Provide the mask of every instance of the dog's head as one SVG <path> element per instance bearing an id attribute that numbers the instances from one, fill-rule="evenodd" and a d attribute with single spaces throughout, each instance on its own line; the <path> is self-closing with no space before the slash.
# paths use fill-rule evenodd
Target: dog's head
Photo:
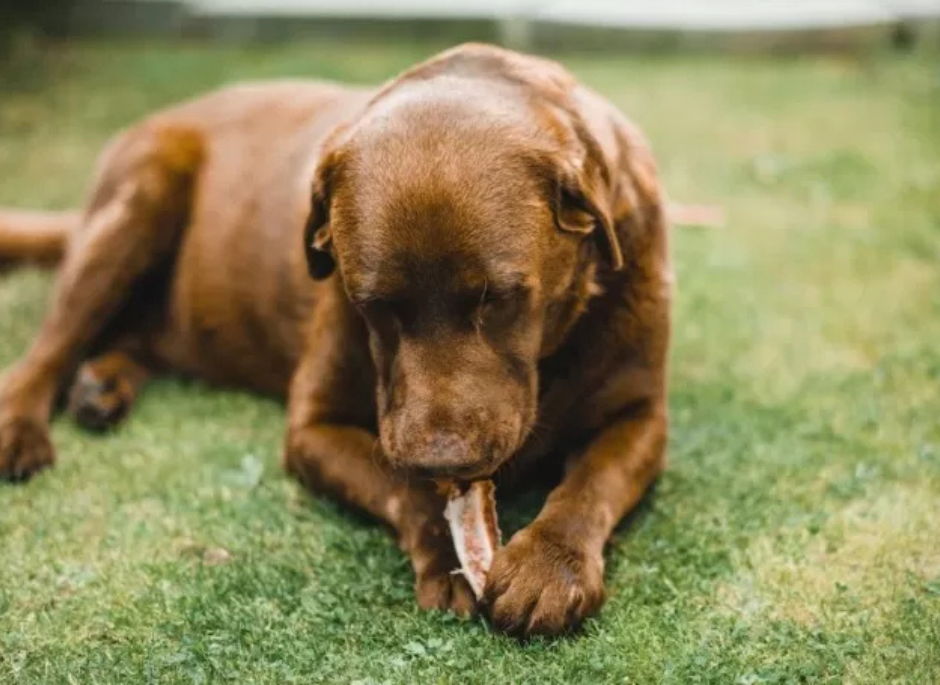
<path id="1" fill-rule="evenodd" d="M 348 296 L 367 322 L 377 377 L 377 405 L 381 446 L 390 464 L 432 477 L 473 478 L 488 475 L 520 448 L 535 424 L 540 360 L 558 349 L 596 292 L 599 272 L 621 269 L 624 257 L 611 212 L 616 185 L 597 141 L 591 135 L 571 98 L 574 82 L 554 64 L 488 47 L 458 49 L 415 69 L 385 87 L 354 122 L 338 130 L 327 140 L 313 184 L 313 204 L 305 238 L 311 276 L 324 279 L 337 268 Z"/>

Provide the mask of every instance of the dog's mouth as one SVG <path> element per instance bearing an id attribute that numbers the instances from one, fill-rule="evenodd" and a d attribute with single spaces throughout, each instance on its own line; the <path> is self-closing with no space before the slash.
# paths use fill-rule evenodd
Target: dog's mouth
<path id="1" fill-rule="evenodd" d="M 414 465 L 406 462 L 392 463 L 395 467 L 405 471 L 415 478 L 432 481 L 438 484 L 469 483 L 492 478 L 505 460 L 488 460 L 479 464 L 455 466 L 428 466 Z"/>
<path id="2" fill-rule="evenodd" d="M 519 438 L 526 434 L 513 422 L 501 427 L 512 430 L 494 430 L 482 436 L 478 428 L 471 427 L 465 431 L 461 427 L 433 430 L 396 421 L 393 417 L 386 417 L 380 424 L 380 443 L 384 457 L 389 467 L 411 478 L 427 481 L 441 480 L 467 482 L 489 479 L 505 464 L 510 460 L 520 447 Z"/>

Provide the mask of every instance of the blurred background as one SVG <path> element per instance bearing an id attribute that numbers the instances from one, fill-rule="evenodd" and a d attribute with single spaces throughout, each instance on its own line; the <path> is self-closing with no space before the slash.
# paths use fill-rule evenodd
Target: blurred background
<path id="1" fill-rule="evenodd" d="M 627 0 L 311 0 L 43 0 L 4 0 L 0 6 L 0 31 L 7 49 L 28 37 L 133 36 L 273 40 L 319 35 L 357 37 L 427 37 L 494 41 L 525 49 L 541 48 L 662 50 L 704 46 L 740 50 L 848 49 L 889 44 L 908 49 L 918 41 L 940 41 L 940 2 L 936 0 L 724 0 L 662 0 L 658 2 Z"/>
<path id="2" fill-rule="evenodd" d="M 8 49 L 26 36 L 70 37 L 131 36 L 275 40 L 314 36 L 438 38 L 488 40 L 526 49 L 542 48 L 664 50 L 682 47 L 716 47 L 739 50 L 854 49 L 888 44 L 910 49 L 918 41 L 939 41 L 940 2 L 934 0 L 713 0 L 705 2 L 694 0 L 470 0 L 157 0 L 2 0 L 0 29 Z"/>

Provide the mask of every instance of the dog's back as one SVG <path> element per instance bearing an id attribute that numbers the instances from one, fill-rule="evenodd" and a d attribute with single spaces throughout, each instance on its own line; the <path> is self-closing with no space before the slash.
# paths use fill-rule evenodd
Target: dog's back
<path id="1" fill-rule="evenodd" d="M 201 150 L 180 164 L 194 164 L 192 196 L 187 202 L 186 226 L 174 254 L 170 280 L 159 285 L 166 315 L 153 351 L 171 366 L 224 384 L 245 384 L 273 394 L 282 394 L 301 347 L 301 326 L 315 298 L 315 286 L 306 275 L 299 238 L 309 207 L 309 181 L 318 152 L 317 141 L 365 102 L 370 92 L 323 82 L 287 80 L 233 85 L 166 108 L 116 134 L 99 157 L 93 193 L 110 177 L 133 176 L 134 159 L 157 139 L 186 139 Z M 71 234 L 81 222 L 81 213 L 0 210 L 0 264 L 27 261 L 50 264 L 63 258 Z"/>

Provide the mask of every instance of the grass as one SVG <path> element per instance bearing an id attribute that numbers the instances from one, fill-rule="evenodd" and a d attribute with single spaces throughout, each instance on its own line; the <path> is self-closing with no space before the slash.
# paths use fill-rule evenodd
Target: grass
<path id="1" fill-rule="evenodd" d="M 737 61 L 719 58 L 571 58 L 568 66 L 619 104 L 650 134 L 673 198 L 721 203 L 730 218 L 725 230 L 677 230 L 672 241 L 679 283 L 671 374 L 671 467 L 642 511 L 620 530 L 608 554 L 609 603 L 579 638 L 523 645 L 492 634 L 484 624 L 416 610 L 407 563 L 382 531 L 330 502 L 309 498 L 277 469 L 284 410 L 274 402 L 172 380 L 156 382 L 126 426 L 106 439 L 86 435 L 62 419 L 53 426 L 61 463 L 25 487 L 0 487 L 0 683 L 238 682 L 421 683 L 935 683 L 940 681 L 940 106 L 936 63 L 917 56 L 866 61 L 815 59 Z M 68 207 L 80 201 L 96 152 L 112 131 L 163 104 L 234 79 L 301 74 L 375 82 L 434 50 L 428 46 L 347 47 L 323 43 L 266 48 L 107 44 L 72 46 L 40 86 L 0 95 L 0 204 Z M 50 275 L 25 269 L 0 278 L 0 366 L 11 364 L 37 329 L 50 292 Z M 503 518 L 514 528 L 534 514 L 537 497 L 505 504 Z"/>

